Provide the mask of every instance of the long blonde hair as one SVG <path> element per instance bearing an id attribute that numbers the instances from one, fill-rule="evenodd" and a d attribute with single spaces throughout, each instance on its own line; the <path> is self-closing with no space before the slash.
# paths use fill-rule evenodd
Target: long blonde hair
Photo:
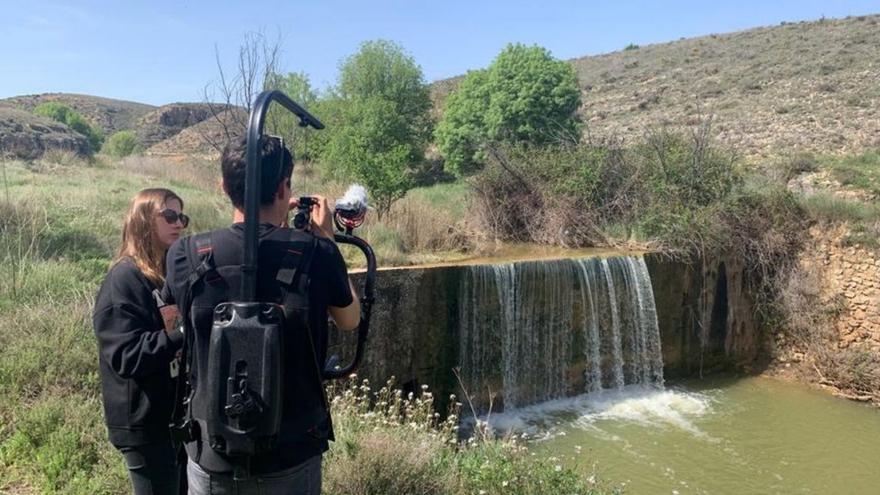
<path id="1" fill-rule="evenodd" d="M 166 203 L 171 200 L 178 200 L 183 208 L 183 200 L 171 190 L 163 188 L 149 188 L 141 191 L 135 195 L 131 202 L 123 224 L 122 237 L 122 242 L 113 264 L 126 257 L 130 258 L 148 279 L 159 286 L 164 285 L 165 275 L 165 249 L 159 241 L 154 224 L 156 220 L 156 213 L 165 207 Z"/>

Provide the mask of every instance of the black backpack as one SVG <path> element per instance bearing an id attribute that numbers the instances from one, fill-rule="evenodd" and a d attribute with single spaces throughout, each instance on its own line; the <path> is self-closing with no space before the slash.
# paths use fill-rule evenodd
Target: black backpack
<path id="1" fill-rule="evenodd" d="M 240 239 L 226 239 L 230 231 L 217 231 L 191 236 L 186 242 L 191 274 L 179 307 L 185 323 L 184 368 L 179 385 L 180 410 L 186 412 L 176 421 L 178 431 L 182 431 L 190 456 L 210 472 L 233 472 L 237 479 L 249 477 L 250 461 L 253 456 L 272 451 L 281 442 L 298 440 L 297 436 L 320 437 L 321 433 L 328 434 L 330 426 L 329 411 L 323 389 L 320 369 L 309 325 L 309 300 L 310 268 L 317 241 L 312 234 L 291 230 L 288 242 L 267 247 L 268 254 L 282 258 L 275 278 L 280 291 L 276 300 L 250 304 L 229 302 L 238 300 L 241 278 L 240 251 L 230 248 L 242 245 Z M 284 378 L 287 367 L 294 367 L 298 371 L 315 372 L 315 389 L 303 392 L 306 397 L 297 399 L 315 404 L 292 419 L 281 417 L 286 399 Z M 299 356 L 298 362 L 288 362 L 290 354 Z M 205 341 L 206 330 L 210 328 L 209 340 Z"/>

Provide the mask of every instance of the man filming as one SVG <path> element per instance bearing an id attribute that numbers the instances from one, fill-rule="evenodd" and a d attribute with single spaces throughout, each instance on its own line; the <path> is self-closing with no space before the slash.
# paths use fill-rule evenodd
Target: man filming
<path id="1" fill-rule="evenodd" d="M 247 494 L 321 494 L 321 458 L 333 436 L 328 404 L 324 393 L 321 371 L 326 360 L 328 313 L 340 330 L 356 329 L 360 319 L 360 304 L 348 277 L 345 263 L 333 239 L 332 212 L 325 197 L 317 196 L 311 209 L 311 234 L 294 233 L 287 225 L 288 211 L 299 206 L 297 200 L 291 198 L 292 154 L 277 137 L 261 139 L 258 164 L 263 172 L 260 193 L 258 266 L 256 292 L 258 301 L 279 303 L 287 311 L 290 301 L 279 273 L 290 267 L 284 264 L 293 256 L 299 268 L 307 267 L 307 328 L 300 328 L 303 320 L 285 319 L 283 325 L 283 358 L 281 400 L 281 426 L 276 439 L 249 458 L 249 475 L 241 480 L 234 476 L 234 460 L 224 455 L 216 439 L 209 437 L 205 418 L 209 417 L 206 389 L 218 388 L 215 377 L 210 376 L 207 364 L 214 309 L 219 303 L 238 299 L 244 241 L 244 217 L 246 162 L 246 139 L 240 139 L 229 144 L 221 156 L 222 186 L 234 208 L 233 224 L 229 228 L 212 231 L 196 243 L 191 237 L 175 242 L 168 251 L 165 295 L 179 304 L 181 313 L 190 323 L 190 399 L 187 403 L 193 426 L 187 441 L 189 493 L 193 495 L 226 493 Z M 199 283 L 192 283 L 198 270 L 194 260 L 210 260 L 210 269 Z M 309 239 L 314 247 L 307 256 L 302 254 L 302 239 Z M 297 257 L 308 257 L 308 262 L 302 265 Z"/>

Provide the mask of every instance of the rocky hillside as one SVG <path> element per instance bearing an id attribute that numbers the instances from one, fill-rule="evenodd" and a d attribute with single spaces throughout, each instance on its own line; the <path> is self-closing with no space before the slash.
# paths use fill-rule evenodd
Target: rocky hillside
<path id="1" fill-rule="evenodd" d="M 754 159 L 800 150 L 837 153 L 854 152 L 880 145 L 880 14 L 835 20 L 791 23 L 726 34 L 719 34 L 627 49 L 612 53 L 571 60 L 581 83 L 583 102 L 580 112 L 590 135 L 636 139 L 656 125 L 689 126 L 711 117 L 722 141 L 737 148 L 739 152 Z M 439 105 L 456 86 L 461 77 L 434 83 L 434 99 Z"/>
<path id="2" fill-rule="evenodd" d="M 47 118 L 34 115 L 29 112 L 22 110 L 0 107 L 0 158 L 11 156 L 27 159 L 35 159 L 42 155 L 44 151 L 54 149 L 72 151 L 79 155 L 87 155 L 89 151 L 89 143 L 86 137 L 73 131 L 63 124 L 59 123 Z"/>
<path id="3" fill-rule="evenodd" d="M 142 116 L 135 121 L 132 127 L 135 131 L 139 141 L 145 149 L 173 136 L 185 129 L 203 121 L 212 115 L 208 104 L 192 103 L 175 103 L 157 108 Z"/>
<path id="4" fill-rule="evenodd" d="M 247 119 L 247 114 L 244 109 L 235 109 L 226 111 L 215 116 L 210 114 L 198 124 L 188 127 L 171 137 L 155 144 L 146 150 L 146 154 L 157 155 L 170 155 L 193 154 L 210 156 L 219 155 L 220 151 L 228 140 L 228 135 L 239 134 L 244 130 Z"/>
<path id="5" fill-rule="evenodd" d="M 175 103 L 158 107 L 133 102 L 83 95 L 57 93 L 21 96 L 0 100 L 0 110 L 4 123 L 0 128 L 0 153 L 27 159 L 37 157 L 45 150 L 57 148 L 78 150 L 78 146 L 70 140 L 78 141 L 80 136 L 60 124 L 39 119 L 31 113 L 40 104 L 51 101 L 65 104 L 84 116 L 90 123 L 101 128 L 107 136 L 122 130 L 133 130 L 143 148 L 147 149 L 178 134 L 183 130 L 195 126 L 212 115 L 207 104 L 197 103 Z M 184 147 L 180 153 L 198 152 L 197 147 Z M 51 134 L 45 129 L 52 129 Z"/>
<path id="6" fill-rule="evenodd" d="M 82 115 L 91 123 L 100 127 L 108 135 L 121 130 L 132 129 L 138 119 L 157 107 L 145 104 L 86 95 L 55 93 L 19 96 L 0 100 L 0 107 L 14 108 L 30 112 L 41 103 L 52 102 L 59 102 L 72 108 Z"/>

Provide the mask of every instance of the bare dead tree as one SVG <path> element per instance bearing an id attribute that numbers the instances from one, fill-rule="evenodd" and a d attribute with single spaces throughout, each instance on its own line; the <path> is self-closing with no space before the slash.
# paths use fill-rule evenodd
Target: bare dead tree
<path id="1" fill-rule="evenodd" d="M 269 38 L 262 32 L 248 32 L 240 46 L 235 72 L 230 74 L 224 69 L 219 49 L 215 44 L 215 61 L 218 72 L 218 79 L 206 85 L 204 89 L 204 98 L 213 119 L 221 130 L 220 136 L 214 135 L 200 128 L 201 138 L 218 152 L 222 150 L 226 143 L 244 133 L 252 105 L 257 95 L 266 88 L 267 83 L 272 80 L 273 75 L 277 74 L 282 42 L 280 34 L 274 38 Z"/>

